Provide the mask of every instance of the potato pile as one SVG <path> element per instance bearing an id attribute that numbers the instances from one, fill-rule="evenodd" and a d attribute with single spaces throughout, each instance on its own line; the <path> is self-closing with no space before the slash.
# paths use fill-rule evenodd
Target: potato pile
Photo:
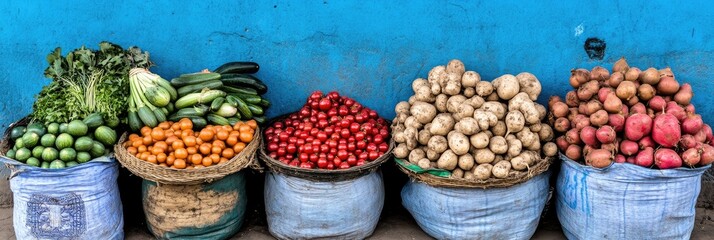
<path id="1" fill-rule="evenodd" d="M 458 60 L 452 60 L 445 66 L 435 66 L 429 73 L 427 79 L 417 78 L 411 83 L 414 94 L 409 100 L 398 103 L 395 108 L 396 114 L 392 127 L 393 138 L 398 145 L 393 152 L 395 157 L 404 159 L 423 168 L 437 168 L 452 171 L 451 178 L 460 178 L 485 180 L 491 178 L 506 178 L 520 171 L 526 171 L 545 156 L 556 156 L 558 147 L 552 142 L 554 135 L 551 126 L 542 122 L 546 114 L 546 108 L 535 102 L 541 92 L 541 84 L 533 74 L 525 72 L 515 76 L 507 74 L 497 78 L 491 82 L 481 80 L 479 73 L 465 70 L 464 64 Z"/>

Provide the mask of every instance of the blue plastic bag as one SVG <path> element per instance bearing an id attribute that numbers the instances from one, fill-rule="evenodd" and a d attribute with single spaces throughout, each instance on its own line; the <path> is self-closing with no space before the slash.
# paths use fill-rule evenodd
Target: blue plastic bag
<path id="1" fill-rule="evenodd" d="M 636 165 L 615 163 L 608 167 L 600 169 L 582 165 L 561 155 L 562 165 L 557 181 L 556 211 L 562 226 L 563 232 L 568 239 L 689 239 L 694 226 L 695 216 L 695 207 L 701 186 L 701 176 L 709 166 L 694 169 L 682 168 L 664 170 L 648 169 Z"/>
<path id="2" fill-rule="evenodd" d="M 149 229 L 158 239 L 228 239 L 238 232 L 243 222 L 247 204 L 244 173 L 242 171 L 231 174 L 213 182 L 193 185 L 159 185 L 145 179 L 142 184 L 142 195 L 144 211 Z"/>
<path id="3" fill-rule="evenodd" d="M 117 183 L 118 171 L 118 164 L 114 158 L 102 157 L 93 160 L 70 168 L 60 169 L 43 169 L 26 165 L 14 160 L 0 157 L 0 162 L 6 163 L 11 171 L 10 178 L 10 186 L 14 197 L 13 223 L 17 239 L 85 239 L 89 240 L 104 239 L 123 239 L 123 212 Z"/>
<path id="4" fill-rule="evenodd" d="M 550 171 L 546 171 L 525 182 L 506 188 L 496 188 L 486 189 L 433 187 L 421 182 L 409 181 L 403 188 L 401 193 L 403 206 L 410 212 L 422 230 L 434 238 L 443 239 L 530 239 L 535 232 L 542 212 L 548 197 Z"/>
<path id="5" fill-rule="evenodd" d="M 272 172 L 268 172 L 266 176 L 264 196 L 267 219 L 270 233 L 278 239 L 363 239 L 371 235 L 376 227 L 384 204 L 384 185 L 381 173 L 376 172 L 354 179 L 336 182 L 317 182 Z"/>

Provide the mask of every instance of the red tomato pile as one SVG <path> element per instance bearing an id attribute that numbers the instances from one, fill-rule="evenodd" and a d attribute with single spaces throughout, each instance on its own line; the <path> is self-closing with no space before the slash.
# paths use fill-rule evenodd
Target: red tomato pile
<path id="1" fill-rule="evenodd" d="M 375 111 L 362 106 L 353 99 L 340 95 L 336 92 L 331 92 L 324 97 L 322 91 L 316 91 L 311 94 L 306 103 L 299 111 L 280 121 L 274 122 L 265 132 L 268 155 L 272 158 L 292 166 L 311 169 L 344 169 L 365 164 L 378 158 L 388 151 L 389 126 L 385 120 L 379 117 Z"/>

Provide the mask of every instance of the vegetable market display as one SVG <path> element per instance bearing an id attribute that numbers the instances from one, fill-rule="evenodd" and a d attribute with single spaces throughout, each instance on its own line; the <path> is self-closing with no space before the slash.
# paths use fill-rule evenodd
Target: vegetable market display
<path id="1" fill-rule="evenodd" d="M 396 158 L 406 159 L 424 169 L 443 169 L 451 172 L 450 177 L 479 180 L 485 180 L 491 178 L 507 178 L 521 171 L 526 171 L 545 157 L 551 157 L 557 155 L 557 146 L 552 142 L 554 135 L 550 125 L 541 122 L 546 115 L 545 107 L 535 102 L 541 91 L 541 84 L 534 75 L 526 72 L 514 76 L 509 74 L 496 78 L 492 82 L 482 81 L 480 75 L 474 71 L 466 71 L 463 63 L 458 60 L 452 60 L 445 66 L 436 66 L 429 73 L 427 79 L 418 78 L 412 82 L 412 90 L 416 93 L 407 100 L 399 103 L 395 106 L 396 115 L 392 129 L 394 140 L 398 145 L 393 152 Z"/>
<path id="2" fill-rule="evenodd" d="M 100 113 L 108 127 L 116 127 L 125 117 L 128 105 L 129 82 L 128 73 L 132 67 L 149 68 L 152 64 L 149 60 L 149 54 L 135 47 L 124 50 L 120 46 L 107 42 L 101 42 L 97 51 L 82 47 L 62 56 L 60 47 L 56 49 L 46 57 L 49 65 L 45 71 L 45 76 L 53 80 L 37 95 L 33 108 L 32 119 L 48 124 L 54 122 L 67 122 L 84 118 L 93 113 Z"/>
<path id="3" fill-rule="evenodd" d="M 311 169 L 348 169 L 355 166 L 360 166 L 377 159 L 389 151 L 389 133 L 387 121 L 379 117 L 375 111 L 363 106 L 352 98 L 341 96 L 336 92 L 331 92 L 326 95 L 319 91 L 315 91 L 309 97 L 305 105 L 297 112 L 274 122 L 265 130 L 266 146 L 268 156 L 290 166 Z"/>
<path id="4" fill-rule="evenodd" d="M 550 98 L 550 120 L 559 136 L 556 141 L 559 148 L 569 158 L 599 168 L 608 166 L 613 162 L 635 164 L 642 167 L 664 169 L 704 166 L 714 162 L 714 145 L 711 127 L 704 122 L 691 103 L 693 89 L 688 83 L 680 84 L 670 68 L 661 69 L 649 68 L 644 71 L 630 66 L 623 57 L 613 65 L 612 73 L 606 69 L 598 66 L 589 71 L 585 69 L 573 69 L 569 84 L 575 89 L 567 93 L 565 101 L 556 96 Z"/>
<path id="5" fill-rule="evenodd" d="M 255 120 L 261 124 L 265 122 L 264 111 L 270 106 L 270 102 L 260 95 L 267 93 L 267 86 L 259 79 L 251 75 L 259 70 L 259 64 L 251 62 L 230 62 L 222 65 L 212 72 L 206 70 L 198 73 L 184 74 L 170 81 L 177 90 L 177 99 L 172 107 L 176 110 L 169 116 L 167 120 L 177 121 L 183 118 L 189 118 L 198 129 L 208 124 L 223 125 L 234 125 L 241 120 Z"/>
<path id="6" fill-rule="evenodd" d="M 68 123 L 51 123 L 46 125 L 38 122 L 31 123 L 26 126 L 15 126 L 10 131 L 10 138 L 13 142 L 13 146 L 4 156 L 35 167 L 58 169 L 75 166 L 95 158 L 106 155 L 117 140 L 117 133 L 112 129 L 104 125 L 100 113 L 92 113 L 83 120 L 74 120 Z"/>
<path id="7" fill-rule="evenodd" d="M 195 127 L 193 122 L 186 117 L 177 122 L 167 121 L 159 123 L 154 129 L 147 126 L 141 127 L 140 134 L 131 134 L 123 144 L 128 153 L 144 161 L 166 167 L 178 169 L 190 169 L 208 167 L 225 163 L 238 154 L 251 142 L 258 126 L 256 120 L 251 120 L 244 122 L 238 122 L 233 125 L 205 125 L 196 131 L 192 131 Z"/>

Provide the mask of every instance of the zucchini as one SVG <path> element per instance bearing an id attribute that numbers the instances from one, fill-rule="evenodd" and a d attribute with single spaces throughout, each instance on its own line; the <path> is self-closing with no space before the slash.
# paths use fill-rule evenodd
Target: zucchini
<path id="1" fill-rule="evenodd" d="M 270 107 L 271 103 L 266 99 L 265 98 L 261 98 L 260 104 L 259 102 L 258 105 L 262 106 L 260 107 L 266 108 Z"/>
<path id="2" fill-rule="evenodd" d="M 220 88 L 219 89 L 224 91 L 228 93 L 236 93 L 250 95 L 258 95 L 258 94 L 257 90 L 250 88 L 238 87 L 234 87 L 225 85 Z"/>
<path id="3" fill-rule="evenodd" d="M 191 93 L 184 96 L 180 98 L 175 102 L 174 107 L 180 109 L 188 107 L 195 105 L 199 103 L 208 103 L 212 102 L 215 98 L 220 97 L 225 97 L 226 93 L 222 91 L 218 90 L 210 90 L 199 93 Z"/>
<path id="4" fill-rule="evenodd" d="M 194 116 L 203 116 L 208 112 L 209 108 L 208 106 L 201 104 L 193 107 L 183 108 L 184 109 L 180 109 L 173 115 L 178 115 L 183 117 Z"/>
<path id="5" fill-rule="evenodd" d="M 206 82 L 212 80 L 219 80 L 220 78 L 220 74 L 216 73 L 208 73 L 198 72 L 200 73 L 183 74 L 178 77 L 171 80 L 171 84 L 176 87 L 180 87 L 188 85 L 201 83 Z"/>
<path id="6" fill-rule="evenodd" d="M 168 118 L 168 120 L 173 122 L 177 122 L 184 118 L 193 117 L 202 117 L 200 116 L 191 116 L 179 115 L 175 113 L 175 114 L 170 115 Z"/>
<path id="7" fill-rule="evenodd" d="M 226 85 L 241 87 L 253 88 L 260 94 L 264 94 L 268 90 L 266 85 L 262 81 L 255 77 L 247 74 L 221 74 L 221 81 Z"/>
<path id="8" fill-rule="evenodd" d="M 193 125 L 193 129 L 195 130 L 199 130 L 202 129 L 207 126 L 208 123 L 207 122 L 205 118 L 201 117 L 187 117 L 192 121 Z"/>
<path id="9" fill-rule="evenodd" d="M 145 125 L 150 127 L 153 128 L 157 126 L 158 124 L 156 117 L 152 111 L 148 108 L 148 107 L 144 106 L 138 109 L 138 114 L 139 118 Z"/>
<path id="10" fill-rule="evenodd" d="M 247 104 L 248 107 L 251 112 L 254 116 L 259 116 L 264 114 L 264 110 L 260 107 L 252 104 Z"/>
<path id="11" fill-rule="evenodd" d="M 160 123 L 166 121 L 166 115 L 164 113 L 160 108 L 157 108 L 153 110 L 154 115 L 157 121 L 158 122 Z"/>
<path id="12" fill-rule="evenodd" d="M 171 96 L 169 92 L 165 89 L 161 87 L 155 86 L 157 87 L 149 87 L 145 90 L 144 91 L 144 95 L 146 99 L 148 102 L 157 107 L 163 107 L 167 105 L 171 100 Z"/>
<path id="13" fill-rule="evenodd" d="M 252 118 L 255 120 L 260 124 L 262 124 L 266 123 L 267 119 L 265 116 L 256 116 Z"/>
<path id="14" fill-rule="evenodd" d="M 233 93 L 231 94 L 230 94 L 243 100 L 247 103 L 252 104 L 256 104 L 260 103 L 262 97 L 255 95 L 254 95 Z"/>
<path id="15" fill-rule="evenodd" d="M 174 109 L 174 105 L 171 101 L 167 106 L 164 107 L 170 112 L 172 112 L 176 109 Z"/>
<path id="16" fill-rule="evenodd" d="M 162 108 L 159 109 L 163 112 L 164 115 L 169 115 L 170 113 L 166 107 L 164 107 Z"/>
<path id="17" fill-rule="evenodd" d="M 237 100 L 236 102 L 236 98 L 237 97 L 233 96 L 230 95 L 226 97 L 226 103 L 227 103 L 232 106 L 235 107 L 239 106 L 238 105 Z"/>
<path id="18" fill-rule="evenodd" d="M 253 62 L 229 62 L 220 66 L 214 70 L 214 72 L 222 74 L 227 73 L 239 73 L 248 74 L 255 73 L 259 71 L 259 66 L 257 63 Z"/>
<path id="19" fill-rule="evenodd" d="M 140 130 L 143 125 L 141 121 L 137 112 L 138 111 L 132 110 L 131 109 L 128 113 L 128 124 L 132 130 L 132 131 L 136 132 Z"/>
<path id="20" fill-rule="evenodd" d="M 208 114 L 207 118 L 208 122 L 209 122 L 216 125 L 230 125 L 229 121 L 225 118 L 221 116 L 214 114 Z"/>
<path id="21" fill-rule="evenodd" d="M 251 119 L 253 115 L 248 106 L 242 99 L 232 96 L 229 95 L 227 99 L 230 101 L 234 101 L 237 105 L 235 106 L 242 117 L 244 119 Z"/>
<path id="22" fill-rule="evenodd" d="M 213 89 L 217 89 L 223 86 L 223 82 L 220 81 L 222 80 L 211 80 L 209 81 L 195 84 L 187 85 L 180 87 L 177 91 L 178 97 L 182 97 L 188 94 L 201 92 L 204 88 Z"/>
<path id="23" fill-rule="evenodd" d="M 157 122 L 156 117 L 153 112 L 149 108 L 144 106 L 145 107 L 140 107 L 138 112 L 139 114 L 139 118 L 144 124 L 144 125 L 148 126 L 151 128 L 153 128 L 160 123 Z"/>
<path id="24" fill-rule="evenodd" d="M 166 90 L 170 94 L 170 98 L 173 102 L 174 101 L 178 98 L 177 91 L 171 84 L 170 82 L 162 78 L 160 78 L 155 81 L 158 85 Z"/>
<path id="25" fill-rule="evenodd" d="M 231 117 L 226 119 L 228 120 L 228 121 L 231 126 L 233 126 L 238 122 L 240 121 L 239 117 Z"/>
<path id="26" fill-rule="evenodd" d="M 195 125 L 198 121 L 198 123 L 202 123 L 205 124 L 201 128 L 205 127 L 208 123 L 206 122 L 206 118 L 205 118 L 202 116 L 183 116 L 174 114 L 169 117 L 169 121 L 176 122 L 181 121 L 181 119 L 187 118 L 193 122 L 195 129 L 196 125 Z"/>
<path id="27" fill-rule="evenodd" d="M 216 111 L 219 109 L 220 109 L 221 105 L 225 102 L 225 98 L 223 97 L 219 97 L 215 99 L 214 99 L 211 104 L 210 109 L 215 112 Z"/>

